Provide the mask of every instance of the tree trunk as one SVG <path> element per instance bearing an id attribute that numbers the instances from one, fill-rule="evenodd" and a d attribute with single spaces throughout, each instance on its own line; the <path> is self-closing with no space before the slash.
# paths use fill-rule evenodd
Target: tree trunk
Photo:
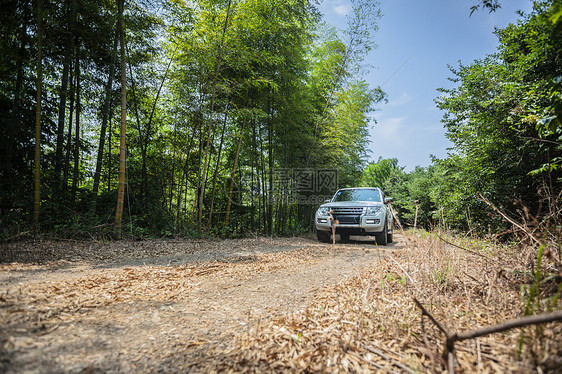
<path id="1" fill-rule="evenodd" d="M 194 222 L 196 218 L 195 219 L 195 215 L 198 211 L 198 205 L 200 202 L 199 195 L 201 187 L 201 183 L 202 172 L 201 174 L 202 166 L 201 168 L 203 151 L 202 147 L 203 141 L 203 128 L 202 122 L 204 121 L 200 118 L 198 124 L 199 130 L 198 159 L 197 182 L 196 186 L 197 192 L 193 202 L 193 207 L 191 215 L 191 221 Z M 201 93 L 200 104 L 201 108 L 203 101 L 203 94 Z M 185 171 L 187 174 L 187 166 Z"/>
<path id="2" fill-rule="evenodd" d="M 189 154 L 187 154 L 184 166 L 181 168 L 182 172 L 181 173 L 181 177 L 179 187 L 179 191 L 177 199 L 176 214 L 176 219 L 175 228 L 177 231 L 177 226 L 180 221 L 180 217 L 182 201 L 182 197 L 184 189 L 184 185 L 187 191 L 188 176 Z M 195 137 L 195 133 L 196 129 L 194 127 L 192 134 L 190 138 L 190 143 L 186 149 L 189 151 L 193 145 Z M 184 204 L 187 208 L 187 193 L 185 193 L 186 197 Z M 173 200 L 171 194 L 170 196 L 170 200 Z M 174 178 L 174 175 L 171 176 Z"/>
<path id="3" fill-rule="evenodd" d="M 112 161 L 112 140 L 113 130 L 112 123 L 112 119 L 110 116 L 109 121 L 109 131 L 108 140 L 107 161 L 107 174 L 106 178 L 107 188 L 108 195 L 111 191 L 111 187 L 112 173 L 111 174 L 112 167 L 111 169 Z"/>
<path id="4" fill-rule="evenodd" d="M 40 166 L 41 146 L 40 142 L 41 138 L 41 106 L 42 84 L 42 31 L 42 7 L 41 0 L 37 0 L 37 71 L 37 85 L 36 108 L 35 133 L 34 185 L 34 197 L 33 220 L 33 230 L 37 235 L 39 228 L 40 198 Z"/>
<path id="5" fill-rule="evenodd" d="M 69 112 L 68 128 L 65 154 L 65 158 L 63 176 L 62 187 L 63 191 L 66 191 L 68 183 L 68 179 L 70 163 L 70 158 L 72 139 L 72 129 L 74 108 L 75 94 L 75 89 L 74 76 L 71 76 L 71 80 Z"/>
<path id="6" fill-rule="evenodd" d="M 76 103 L 75 136 L 74 163 L 74 167 L 72 189 L 72 202 L 75 202 L 77 190 L 79 171 L 80 142 L 80 125 L 81 103 L 80 91 L 81 91 L 80 67 L 79 50 L 78 52 L 79 47 L 77 47 L 77 54 L 75 67 L 76 83 Z"/>
<path id="7" fill-rule="evenodd" d="M 115 228 L 115 236 L 119 241 L 122 237 L 122 218 L 124 201 L 125 185 L 126 161 L 126 104 L 127 98 L 126 75 L 125 52 L 125 43 L 123 19 L 123 4 L 124 0 L 117 0 L 118 10 L 118 24 L 120 44 L 121 72 L 121 116 L 120 139 L 119 181 L 117 203 L 114 230 Z"/>
<path id="8" fill-rule="evenodd" d="M 174 212 L 173 211 L 173 193 L 175 186 L 175 170 L 176 166 L 177 134 L 177 123 L 174 123 L 174 137 L 172 141 L 171 170 L 169 175 L 170 181 L 167 186 L 168 190 L 164 192 L 166 196 L 168 203 L 167 208 L 170 213 Z"/>
<path id="9" fill-rule="evenodd" d="M 213 177 L 213 183 L 211 200 L 210 205 L 209 216 L 207 224 L 207 231 L 209 231 L 211 226 L 213 210 L 215 197 L 217 177 L 220 166 L 221 156 L 223 146 L 224 136 L 225 131 L 228 117 L 228 113 L 225 112 L 224 119 L 223 127 L 221 137 L 217 158 L 215 171 Z"/>
<path id="10" fill-rule="evenodd" d="M 256 128 L 256 123 L 257 122 L 253 121 L 252 133 L 253 144 L 254 160 L 253 164 L 255 172 L 255 179 L 257 195 L 257 217 L 253 223 L 258 231 L 261 226 L 262 217 L 261 192 L 261 186 L 260 160 L 257 143 L 257 138 L 258 136 Z M 252 195 L 252 204 L 255 198 Z"/>
<path id="11" fill-rule="evenodd" d="M 215 70 L 214 80 L 213 80 L 211 101 L 210 116 L 207 128 L 208 128 L 207 135 L 207 142 L 206 146 L 204 167 L 202 173 L 201 188 L 199 192 L 199 202 L 198 225 L 198 230 L 201 231 L 202 216 L 204 199 L 206 179 L 210 150 L 210 141 L 213 124 L 214 107 L 216 96 L 216 89 L 220 67 L 222 62 L 222 51 L 231 9 L 231 0 L 228 0 L 227 12 L 222 32 L 221 41 L 219 48 Z"/>
<path id="12" fill-rule="evenodd" d="M 60 93 L 58 116 L 55 163 L 55 177 L 60 188 L 62 183 L 61 176 L 61 172 L 63 165 L 64 135 L 64 131 L 66 108 L 66 104 L 68 93 L 68 81 L 70 73 L 69 71 L 70 67 L 70 51 L 68 51 L 63 64 L 63 72 Z"/>
<path id="13" fill-rule="evenodd" d="M 260 167 L 261 182 L 262 186 L 261 195 L 261 200 L 263 213 L 262 218 L 263 218 L 262 227 L 266 229 L 262 232 L 268 234 L 268 215 L 267 194 L 267 190 L 266 175 L 265 168 L 266 170 L 265 157 L 265 150 L 263 144 L 264 136 L 262 132 L 262 127 L 261 125 L 259 130 L 260 144 L 260 158 L 261 162 L 259 167 Z"/>
<path id="14" fill-rule="evenodd" d="M 141 185 L 141 193 L 146 200 L 147 184 L 148 179 L 147 172 L 147 154 L 151 131 L 152 123 L 157 104 L 164 84 L 167 78 L 171 64 L 174 59 L 170 58 L 163 78 L 159 86 L 156 97 L 154 100 L 149 118 L 143 131 L 141 124 L 139 112 L 139 101 L 136 92 L 135 81 L 133 77 L 132 65 L 129 61 L 129 65 L 130 79 L 132 83 L 131 89 L 132 91 L 134 108 L 139 139 L 139 145 L 141 149 L 141 176 L 142 180 Z"/>
<path id="15" fill-rule="evenodd" d="M 140 117 L 139 112 L 139 101 L 137 95 L 135 77 L 133 73 L 131 61 L 129 60 L 128 64 L 129 74 L 129 79 L 131 83 L 131 87 L 130 88 L 131 92 L 132 108 L 134 112 L 135 116 L 140 148 L 141 148 L 142 170 L 144 170 L 145 166 L 145 155 L 143 139 L 143 134 L 142 130 Z M 141 194 L 145 199 L 146 195 L 145 180 L 145 176 L 143 173 L 142 177 L 141 190 Z M 125 50 L 128 56 L 128 51 L 126 48 Z"/>
<path id="16" fill-rule="evenodd" d="M 173 194 L 175 186 L 175 177 L 176 163 L 177 142 L 178 144 L 177 135 L 178 131 L 177 126 L 177 121 L 174 124 L 174 136 L 172 142 L 172 153 L 171 157 L 172 163 L 171 162 L 170 181 L 168 191 L 166 191 L 167 197 L 169 203 L 168 210 L 170 213 L 173 212 Z M 180 197 L 177 198 L 180 199 Z"/>
<path id="17" fill-rule="evenodd" d="M 21 99 L 23 83 L 25 58 L 28 39 L 27 28 L 28 30 L 28 21 L 27 12 L 30 7 L 28 1 L 24 1 L 22 13 L 22 23 L 20 31 L 20 40 L 19 51 L 17 55 L 16 68 L 16 78 L 14 94 L 14 100 L 12 108 L 12 119 L 6 123 L 7 129 L 7 139 L 5 139 L 7 148 L 6 157 L 0 164 L 6 170 L 12 170 L 13 147 L 14 143 L 16 129 L 22 125 L 21 112 Z"/>
<path id="18" fill-rule="evenodd" d="M 256 226 L 255 224 L 256 220 L 256 206 L 254 197 L 255 193 L 254 194 L 256 184 L 255 179 L 256 170 L 255 163 L 255 156 L 254 161 L 251 163 L 250 168 L 251 175 L 250 178 L 251 182 L 250 183 L 250 212 L 251 216 L 250 223 L 250 230 L 254 231 Z M 255 137 L 252 146 L 254 154 L 255 152 Z"/>
<path id="19" fill-rule="evenodd" d="M 184 185 L 184 175 L 182 172 L 182 176 L 180 180 L 179 186 L 178 197 L 177 195 L 176 215 L 174 225 L 174 233 L 176 236 L 179 232 L 178 228 L 180 220 L 181 212 L 182 201 Z M 173 200 L 171 197 L 170 206 L 170 212 L 172 212 L 172 208 Z"/>
<path id="20" fill-rule="evenodd" d="M 60 190 L 62 184 L 61 175 L 61 171 L 63 167 L 64 135 L 64 130 L 66 110 L 66 105 L 68 94 L 68 81 L 70 73 L 70 69 L 72 56 L 72 40 L 71 36 L 73 31 L 73 24 L 75 21 L 75 10 L 76 8 L 74 0 L 69 0 L 70 6 L 69 17 L 67 23 L 67 39 L 65 47 L 65 55 L 63 63 L 63 71 L 61 81 L 58 115 L 58 119 L 55 160 L 55 175 L 57 186 Z"/>
<path id="21" fill-rule="evenodd" d="M 225 228 L 228 227 L 230 213 L 232 197 L 234 182 L 240 150 L 243 137 L 244 129 L 245 125 L 245 121 L 244 121 L 241 128 L 240 135 L 238 143 L 233 167 L 231 175 L 231 181 L 228 195 L 226 212 L 225 223 Z"/>
<path id="22" fill-rule="evenodd" d="M 163 78 L 158 89 L 157 94 L 154 100 L 148 121 L 145 128 L 144 139 L 141 143 L 142 161 L 142 184 L 144 193 L 146 193 L 148 176 L 147 175 L 147 154 L 150 138 L 152 123 L 154 115 L 161 92 L 167 78 L 169 71 L 173 58 L 170 58 Z M 139 127 L 139 138 L 141 134 Z"/>
<path id="23" fill-rule="evenodd" d="M 273 118 L 272 111 L 271 98 L 268 98 L 268 113 L 269 117 L 268 124 L 268 169 L 268 177 L 269 181 L 268 190 L 268 235 L 273 236 L 273 210 L 274 206 L 273 201 L 273 167 L 274 163 L 273 156 Z"/>
<path id="24" fill-rule="evenodd" d="M 117 48 L 118 38 L 116 33 L 114 41 L 110 66 L 105 92 L 105 99 L 103 109 L 99 143 L 96 166 L 92 191 L 91 206 L 91 212 L 95 213 L 99 188 L 103 158 L 104 145 L 106 141 L 106 131 L 109 120 L 112 88 L 115 71 L 115 55 Z"/>

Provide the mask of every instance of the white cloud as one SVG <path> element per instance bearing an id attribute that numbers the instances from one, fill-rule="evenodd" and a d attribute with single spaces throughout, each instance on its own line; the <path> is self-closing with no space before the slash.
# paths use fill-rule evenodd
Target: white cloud
<path id="1" fill-rule="evenodd" d="M 414 98 L 415 97 L 406 92 L 403 92 L 399 98 L 390 100 L 386 106 L 391 107 L 395 107 L 400 106 L 411 102 Z"/>
<path id="2" fill-rule="evenodd" d="M 372 141 L 376 143 L 380 141 L 387 143 L 395 144 L 401 146 L 404 142 L 404 122 L 406 119 L 406 117 L 394 117 L 396 118 L 379 119 L 377 124 L 373 128 L 371 132 Z"/>
<path id="3" fill-rule="evenodd" d="M 339 4 L 341 5 L 334 6 L 333 9 L 336 14 L 340 16 L 344 16 L 348 15 L 351 11 L 351 6 L 347 4 Z"/>

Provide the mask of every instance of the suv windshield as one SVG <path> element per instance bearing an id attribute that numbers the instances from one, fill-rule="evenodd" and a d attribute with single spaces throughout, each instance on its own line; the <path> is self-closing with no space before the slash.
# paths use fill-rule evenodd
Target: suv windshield
<path id="1" fill-rule="evenodd" d="M 337 192 L 333 200 L 334 202 L 347 201 L 364 201 L 381 202 L 381 197 L 379 191 L 375 189 L 350 189 L 348 190 L 341 190 Z"/>

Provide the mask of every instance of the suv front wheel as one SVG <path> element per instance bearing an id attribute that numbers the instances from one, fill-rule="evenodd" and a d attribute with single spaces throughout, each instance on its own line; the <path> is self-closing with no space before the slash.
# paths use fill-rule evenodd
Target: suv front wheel
<path id="1" fill-rule="evenodd" d="M 328 232 L 322 231 L 318 230 L 320 231 L 317 231 L 317 239 L 321 242 L 325 243 L 329 243 L 330 241 L 331 234 Z"/>
<path id="2" fill-rule="evenodd" d="M 393 232 L 394 228 L 392 227 L 389 231 L 388 229 L 387 239 L 387 243 L 392 243 L 393 241 Z"/>
<path id="3" fill-rule="evenodd" d="M 388 242 L 388 235 L 387 224 L 385 223 L 383 230 L 379 233 L 375 234 L 376 243 L 379 245 L 381 245 L 386 246 Z"/>

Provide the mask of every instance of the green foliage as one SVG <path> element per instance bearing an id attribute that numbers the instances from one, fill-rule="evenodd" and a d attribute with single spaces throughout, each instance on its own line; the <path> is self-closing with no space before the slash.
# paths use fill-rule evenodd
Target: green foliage
<path id="1" fill-rule="evenodd" d="M 369 112 L 385 95 L 379 88 L 369 87 L 360 77 L 365 72 L 364 57 L 374 46 L 374 34 L 380 14 L 377 1 L 353 0 L 348 30 L 340 31 L 323 26 L 314 2 L 306 0 L 181 1 L 177 0 L 125 2 L 127 101 L 127 185 L 125 193 L 124 234 L 136 237 L 190 235 L 240 236 L 259 233 L 291 234 L 311 230 L 310 216 L 317 202 L 299 203 L 290 199 L 301 193 L 293 185 L 282 191 L 274 189 L 272 176 L 276 169 L 339 169 L 341 184 L 355 184 L 367 159 Z M 120 69 L 115 46 L 117 8 L 115 1 L 56 0 L 45 3 L 44 84 L 42 138 L 41 229 L 59 236 L 107 235 L 103 230 L 111 225 L 116 196 L 119 146 L 120 96 Z M 4 237 L 15 234 L 28 224 L 32 203 L 33 120 L 35 115 L 36 19 L 28 0 L 17 0 L 1 8 L 3 38 L 0 42 L 0 116 L 7 126 L 0 126 L 0 220 Z M 225 228 L 225 215 L 230 208 L 230 225 Z M 236 189 L 229 192 L 232 178 Z M 78 77 L 80 82 L 80 97 L 78 106 Z"/>
<path id="2" fill-rule="evenodd" d="M 441 225 L 458 230 L 483 232 L 508 231 L 510 224 L 506 222 L 478 198 L 480 194 L 493 203 L 497 209 L 526 224 L 540 225 L 542 230 L 550 230 L 561 222 L 559 203 L 562 183 L 562 127 L 560 123 L 562 105 L 560 69 L 562 58 L 562 40 L 558 14 L 562 8 L 560 1 L 535 2 L 533 14 L 522 16 L 521 21 L 496 31 L 499 42 L 498 52 L 466 65 L 451 67 L 453 88 L 441 89 L 441 96 L 436 99 L 438 107 L 445 112 L 443 120 L 449 138 L 455 146 L 448 157 L 442 160 L 434 159 L 432 165 L 405 173 L 396 160 L 382 160 L 368 165 L 363 172 L 362 184 L 381 186 L 387 195 L 393 197 L 393 206 L 404 225 L 412 225 L 418 210 L 417 222 L 426 227 Z M 481 2 L 473 11 L 480 7 L 494 10 L 499 2 Z"/>
<path id="3" fill-rule="evenodd" d="M 477 5 L 473 5 L 470 9 L 471 9 L 470 15 L 471 15 L 476 11 L 480 9 L 480 8 L 488 10 L 490 13 L 495 11 L 501 7 L 499 0 L 480 0 L 478 4 Z"/>
<path id="4" fill-rule="evenodd" d="M 398 167 L 398 159 L 383 159 L 380 156 L 379 159 L 376 163 L 370 163 L 364 170 L 362 179 L 361 186 L 370 187 L 378 187 L 383 186 L 395 171 L 399 171 L 403 170 Z"/>
<path id="5" fill-rule="evenodd" d="M 559 278 L 559 274 L 548 274 L 542 265 L 545 247 L 545 245 L 541 245 L 538 250 L 536 266 L 533 273 L 534 277 L 531 285 L 521 284 L 521 294 L 524 305 L 524 315 L 527 316 L 539 313 L 551 313 L 556 306 L 562 290 L 562 284 L 558 284 L 557 290 L 551 293 L 555 294 L 549 296 L 544 289 L 548 283 Z M 544 330 L 544 326 L 534 326 L 533 343 L 528 345 L 531 351 L 535 351 L 540 343 L 543 339 Z M 518 353 L 520 356 L 526 338 L 524 330 L 521 330 L 520 336 Z M 533 352 L 534 355 L 539 352 Z"/>
<path id="6" fill-rule="evenodd" d="M 342 185 L 355 185 L 362 168 L 367 159 L 368 129 L 369 121 L 368 114 L 372 108 L 372 104 L 378 102 L 384 97 L 380 90 L 370 90 L 365 82 L 352 82 L 337 95 L 336 103 L 329 113 L 328 124 L 320 129 L 321 133 L 321 153 L 324 165 L 332 167 L 338 167 L 340 171 L 340 180 Z"/>
<path id="7" fill-rule="evenodd" d="M 540 295 L 540 288 L 542 277 L 541 263 L 544 250 L 544 245 L 539 248 L 537 258 L 537 262 L 532 286 L 527 291 L 529 292 L 523 292 L 524 285 L 522 285 L 522 294 L 527 293 L 526 301 L 525 305 L 524 314 L 526 316 L 534 314 L 539 306 L 541 298 Z"/>
<path id="8" fill-rule="evenodd" d="M 442 96 L 437 99 L 437 105 L 446 112 L 443 121 L 448 131 L 447 135 L 455 145 L 455 153 L 439 163 L 444 172 L 447 195 L 441 194 L 446 216 L 457 225 L 477 217 L 481 227 L 502 227 L 504 223 L 492 218 L 475 196 L 480 193 L 491 201 L 497 208 L 513 217 L 521 216 L 519 209 L 523 208 L 537 218 L 542 214 L 537 191 L 548 190 L 547 196 L 555 197 L 560 191 L 560 165 L 562 153 L 562 131 L 557 120 L 560 107 L 559 65 L 562 49 L 560 34 L 550 19 L 555 9 L 550 2 L 536 2 L 534 12 L 520 21 L 496 32 L 500 42 L 498 53 L 451 70 L 455 76 L 452 81 L 456 83 L 456 88 L 441 90 Z M 545 203 L 554 204 L 553 198 Z"/>
<path id="9" fill-rule="evenodd" d="M 362 186 L 378 186 L 382 188 L 386 195 L 393 198 L 392 206 L 397 213 L 403 225 L 413 226 L 415 220 L 416 206 L 417 201 L 418 212 L 417 225 L 429 228 L 438 223 L 439 217 L 438 212 L 441 201 L 440 197 L 444 186 L 440 173 L 441 168 L 436 164 L 427 168 L 417 167 L 413 171 L 408 173 L 404 172 L 404 167 L 399 167 L 397 159 L 379 159 L 378 163 L 371 163 L 363 172 Z"/>

